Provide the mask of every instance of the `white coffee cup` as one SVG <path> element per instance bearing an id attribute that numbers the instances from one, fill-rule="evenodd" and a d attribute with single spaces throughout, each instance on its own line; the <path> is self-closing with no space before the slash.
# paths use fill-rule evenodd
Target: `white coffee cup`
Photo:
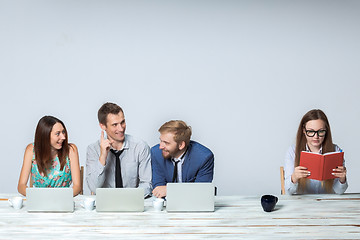
<path id="1" fill-rule="evenodd" d="M 95 199 L 91 198 L 86 198 L 82 201 L 84 202 L 80 205 L 88 211 L 92 211 L 94 209 L 95 203 Z"/>
<path id="2" fill-rule="evenodd" d="M 164 204 L 164 199 L 160 198 L 157 198 L 153 200 L 153 206 L 155 210 L 156 211 L 162 211 Z"/>
<path id="3" fill-rule="evenodd" d="M 8 200 L 8 201 L 10 205 L 11 206 L 15 209 L 21 209 L 21 208 L 23 204 L 23 198 L 19 196 L 15 196 L 17 197 L 13 197 L 9 199 Z"/>

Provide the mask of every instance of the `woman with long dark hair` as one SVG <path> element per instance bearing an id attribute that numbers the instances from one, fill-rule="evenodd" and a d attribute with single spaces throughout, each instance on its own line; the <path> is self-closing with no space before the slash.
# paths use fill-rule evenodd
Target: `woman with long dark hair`
<path id="1" fill-rule="evenodd" d="M 78 151 L 76 145 L 68 143 L 68 135 L 64 123 L 60 120 L 51 116 L 44 116 L 39 121 L 35 133 L 35 138 L 34 143 L 29 144 L 25 150 L 24 159 L 18 183 L 18 190 L 22 195 L 26 195 L 27 182 L 31 173 L 34 187 L 70 187 L 71 183 L 73 183 L 73 193 L 75 197 L 80 191 L 80 172 Z"/>
<path id="2" fill-rule="evenodd" d="M 329 122 L 324 112 L 318 109 L 314 109 L 306 113 L 303 117 L 299 125 L 297 133 L 295 146 L 290 147 L 287 153 L 285 161 L 285 189 L 288 194 L 302 194 L 335 193 L 340 194 L 344 193 L 348 186 L 346 176 L 345 160 L 343 166 L 339 166 L 331 173 L 337 178 L 321 181 L 306 178 L 311 174 L 304 166 L 299 166 L 300 160 L 300 155 L 301 151 L 306 151 L 320 153 L 322 154 L 330 152 L 337 152 L 342 151 L 337 145 L 333 144 Z"/>

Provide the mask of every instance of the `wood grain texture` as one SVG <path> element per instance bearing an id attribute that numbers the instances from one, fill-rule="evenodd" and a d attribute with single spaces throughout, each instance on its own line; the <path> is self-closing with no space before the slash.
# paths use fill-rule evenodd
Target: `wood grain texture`
<path id="1" fill-rule="evenodd" d="M 260 239 L 360 239 L 360 194 L 346 194 L 344 195 L 329 195 L 279 196 L 279 201 L 274 211 L 269 213 L 262 210 L 260 203 L 260 196 L 216 196 L 215 212 L 207 213 L 179 213 L 155 212 L 151 205 L 151 199 L 145 200 L 145 211 L 140 213 L 99 213 L 95 211 L 85 211 L 79 204 L 85 196 L 76 196 L 75 201 L 75 213 L 27 213 L 25 201 L 23 209 L 15 210 L 5 201 L 0 202 L 0 239 L 46 239 L 51 238 L 74 239 L 97 239 L 101 238 L 114 239 Z M 13 195 L 0 194 L 0 198 L 7 199 Z"/>

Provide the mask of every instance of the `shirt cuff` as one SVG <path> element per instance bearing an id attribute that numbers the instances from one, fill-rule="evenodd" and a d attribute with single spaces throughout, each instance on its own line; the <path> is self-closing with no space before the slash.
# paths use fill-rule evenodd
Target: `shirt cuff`
<path id="1" fill-rule="evenodd" d="M 339 194 L 343 194 L 346 190 L 348 187 L 348 185 L 347 180 L 345 183 L 341 183 L 338 178 L 337 178 L 334 183 L 334 185 L 333 189 L 335 193 Z"/>
<path id="2" fill-rule="evenodd" d="M 289 184 L 287 189 L 287 193 L 291 195 L 296 193 L 297 191 L 298 185 L 298 181 L 297 183 L 293 183 L 290 178 Z"/>

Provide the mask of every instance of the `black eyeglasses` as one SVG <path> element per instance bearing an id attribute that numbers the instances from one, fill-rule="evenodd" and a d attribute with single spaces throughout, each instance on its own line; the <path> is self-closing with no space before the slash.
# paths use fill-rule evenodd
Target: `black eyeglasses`
<path id="1" fill-rule="evenodd" d="M 322 129 L 321 129 L 317 131 L 311 130 L 306 130 L 305 128 L 305 132 L 308 137 L 314 137 L 316 133 L 318 136 L 319 137 L 323 137 L 325 136 L 327 131 Z"/>

